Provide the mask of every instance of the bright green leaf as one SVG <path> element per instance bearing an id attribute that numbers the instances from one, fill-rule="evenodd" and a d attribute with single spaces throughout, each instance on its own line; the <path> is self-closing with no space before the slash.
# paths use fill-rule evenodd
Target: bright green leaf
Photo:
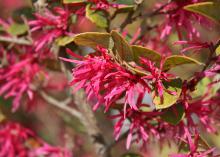
<path id="1" fill-rule="evenodd" d="M 133 55 L 132 50 L 130 46 L 126 40 L 117 32 L 113 30 L 112 32 L 111 30 L 111 36 L 114 42 L 115 48 L 117 52 L 113 52 L 116 53 L 120 58 L 121 59 L 125 61 L 132 61 L 133 59 Z"/>
<path id="2" fill-rule="evenodd" d="M 195 91 L 192 92 L 192 96 L 194 97 L 198 97 L 204 95 L 207 90 L 208 83 L 209 85 L 211 82 L 210 78 L 204 77 L 206 78 L 204 78 L 200 81 L 198 83 L 195 88 L 196 88 Z"/>
<path id="3" fill-rule="evenodd" d="M 185 9 L 192 12 L 200 14 L 213 20 L 218 22 L 219 24 L 220 22 L 220 2 L 200 2 L 202 3 L 197 3 L 185 6 L 184 9 Z"/>
<path id="4" fill-rule="evenodd" d="M 91 8 L 91 4 L 88 4 L 86 7 L 86 16 L 87 18 L 98 26 L 104 28 L 108 27 L 108 22 L 105 16 L 103 11 L 99 10 L 92 10 Z"/>
<path id="5" fill-rule="evenodd" d="M 220 55 L 220 44 L 216 49 L 216 55 Z"/>
<path id="6" fill-rule="evenodd" d="M 163 66 L 163 70 L 165 71 L 170 69 L 179 65 L 188 64 L 193 64 L 202 65 L 202 63 L 192 58 L 185 56 L 178 55 L 174 55 L 166 58 Z"/>
<path id="7" fill-rule="evenodd" d="M 21 35 L 27 32 L 28 28 L 28 26 L 24 24 L 21 24 L 15 23 L 11 25 L 7 30 L 8 33 L 14 36 Z"/>
<path id="8" fill-rule="evenodd" d="M 156 96 L 153 100 L 154 106 L 155 104 L 156 109 L 164 109 L 169 107 L 176 103 L 176 102 L 179 98 L 182 90 L 182 83 L 181 79 L 177 78 L 179 79 L 175 79 L 169 82 L 165 82 L 164 84 L 164 88 L 165 86 L 166 90 L 171 91 L 175 91 L 176 93 L 177 94 L 173 95 L 165 91 L 164 91 L 163 95 L 164 99 L 162 104 L 161 102 L 161 98 L 158 96 Z"/>
<path id="9" fill-rule="evenodd" d="M 74 38 L 74 42 L 78 45 L 90 47 L 94 49 L 96 49 L 98 45 L 108 49 L 111 49 L 112 48 L 114 43 L 113 42 L 111 38 L 110 34 L 106 33 L 88 32 L 84 33 L 82 33 L 75 36 Z"/>
<path id="10" fill-rule="evenodd" d="M 66 4 L 80 3 L 85 3 L 85 0 L 63 0 L 63 3 Z"/>
<path id="11" fill-rule="evenodd" d="M 116 3 L 119 4 L 131 5 L 135 4 L 134 1 L 135 0 L 116 0 Z"/>
<path id="12" fill-rule="evenodd" d="M 185 116 L 184 107 L 182 104 L 176 104 L 176 105 L 171 107 L 171 108 L 166 109 L 162 115 L 161 116 L 162 119 L 167 122 L 173 125 L 177 125 L 184 117 Z"/>
<path id="13" fill-rule="evenodd" d="M 0 27 L 0 32 L 2 31 L 6 31 L 5 30 L 1 25 Z"/>
<path id="14" fill-rule="evenodd" d="M 140 57 L 144 57 L 154 62 L 155 62 L 159 63 L 161 59 L 161 55 L 157 52 L 155 51 L 141 46 L 133 45 L 132 48 L 133 53 L 134 57 L 134 61 L 139 64 L 140 64 L 139 61 Z"/>
<path id="15" fill-rule="evenodd" d="M 73 42 L 74 38 L 74 37 L 69 36 L 65 36 L 63 37 L 59 37 L 56 41 L 58 46 L 64 46 L 72 42 Z"/>

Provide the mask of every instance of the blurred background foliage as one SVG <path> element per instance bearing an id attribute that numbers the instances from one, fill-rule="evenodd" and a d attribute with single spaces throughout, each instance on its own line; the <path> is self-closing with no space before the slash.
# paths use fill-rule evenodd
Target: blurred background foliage
<path id="1" fill-rule="evenodd" d="M 11 113 L 11 100 L 5 100 L 0 96 L 0 104 L 1 112 L 9 119 L 21 122 L 24 125 L 33 129 L 40 136 L 51 144 L 72 147 L 74 148 L 74 157 L 89 157 L 96 156 L 88 140 L 85 129 L 78 119 L 72 117 L 56 108 L 49 105 L 44 101 L 39 98 L 34 106 L 30 110 L 29 112 L 21 109 L 15 113 Z M 0 18 L 7 19 L 11 17 L 17 22 L 21 22 L 21 14 L 29 18 L 33 18 L 33 1 L 29 0 L 0 0 Z M 164 157 L 173 152 L 177 152 L 177 148 L 174 144 L 158 147 L 157 143 L 152 142 L 151 146 L 149 146 L 150 154 L 149 155 L 145 154 L 145 157 L 149 157 L 153 156 L 158 157 Z M 99 120 L 100 126 L 109 141 L 114 141 L 112 133 L 113 131 L 112 127 L 113 125 L 101 111 L 97 111 L 96 115 Z M 173 73 L 177 74 L 183 78 L 188 78 L 195 72 L 202 68 L 197 65 L 183 65 L 172 70 Z M 73 32 L 80 32 L 95 31 L 104 32 L 104 30 L 98 28 L 88 20 L 84 20 L 80 25 L 75 24 L 72 28 Z M 205 41 L 216 41 L 220 33 L 219 29 L 215 29 L 211 31 L 203 30 L 199 25 L 195 27 L 203 32 L 201 38 Z M 204 133 L 203 137 L 207 139 L 210 145 L 220 148 L 220 135 L 213 135 L 211 136 Z M 209 52 L 207 51 L 197 53 L 187 52 L 189 56 L 197 59 L 202 62 L 205 62 Z M 177 40 L 177 34 L 173 33 L 169 39 L 169 44 L 174 54 L 178 54 L 181 47 L 173 45 L 172 43 Z M 113 150 L 113 156 L 119 156 L 126 152 L 124 142 L 120 142 Z M 131 36 L 135 33 L 143 19 L 140 19 L 126 27 L 126 29 Z M 113 20 L 111 24 L 113 29 L 119 27 L 122 21 L 126 18 L 127 14 L 126 13 L 122 13 Z M 147 10 L 151 11 L 156 0 L 146 0 L 143 10 Z M 145 21 L 152 26 L 157 23 L 163 20 L 162 17 L 158 16 L 152 20 Z M 206 81 L 201 82 L 200 90 L 199 88 L 196 94 L 201 94 L 206 88 Z M 61 100 L 64 98 L 62 92 L 50 91 L 49 92 Z M 133 4 L 133 0 L 116 0 L 121 3 Z M 60 4 L 58 0 L 50 0 L 48 4 L 58 5 Z M 138 147 L 134 146 L 128 152 L 139 152 Z M 125 154 L 124 157 L 134 157 L 134 154 Z M 68 47 L 74 50 L 75 46 L 69 43 Z M 84 55 L 86 51 L 81 51 L 86 48 L 82 48 L 78 50 Z M 56 69 L 56 65 L 48 63 L 52 68 Z M 148 34 L 153 36 L 155 31 L 149 31 Z M 61 47 L 61 51 L 65 51 L 65 49 Z M 60 73 L 57 73 L 57 77 L 59 77 Z M 60 83 L 57 79 L 55 83 Z M 4 118 L 0 115 L 0 120 Z M 14 29 L 19 29 L 18 26 Z"/>

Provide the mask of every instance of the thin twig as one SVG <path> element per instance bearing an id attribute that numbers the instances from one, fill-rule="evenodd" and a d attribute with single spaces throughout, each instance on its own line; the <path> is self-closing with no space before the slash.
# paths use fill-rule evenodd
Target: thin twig
<path id="1" fill-rule="evenodd" d="M 8 37 L 0 36 L 0 42 L 6 42 L 18 44 L 23 45 L 30 45 L 33 44 L 29 41 L 21 38 L 12 37 Z"/>
<path id="2" fill-rule="evenodd" d="M 46 93 L 47 92 L 41 91 L 39 92 L 43 99 L 50 104 L 64 111 L 77 118 L 80 120 L 84 119 L 83 118 L 82 114 L 80 112 L 69 106 L 67 105 L 72 102 L 72 101 L 71 97 L 69 97 L 66 99 L 62 101 L 57 100 L 51 96 Z"/>
<path id="3" fill-rule="evenodd" d="M 98 122 L 94 112 L 91 107 L 91 106 L 86 99 L 86 96 L 83 90 L 81 90 L 73 94 L 73 96 L 74 102 L 78 109 L 84 117 L 85 118 L 81 120 L 82 124 L 87 128 L 87 132 L 90 138 L 90 139 L 94 146 L 96 152 L 99 157 L 111 157 L 110 151 L 107 148 L 108 145 L 104 138 L 104 135 L 100 129 L 98 125 Z M 71 69 L 66 68 L 73 66 L 65 65 L 61 61 L 61 68 L 64 73 L 65 73 L 66 77 L 70 80 L 72 79 L 71 70 Z M 72 87 L 70 91 L 73 90 Z"/>

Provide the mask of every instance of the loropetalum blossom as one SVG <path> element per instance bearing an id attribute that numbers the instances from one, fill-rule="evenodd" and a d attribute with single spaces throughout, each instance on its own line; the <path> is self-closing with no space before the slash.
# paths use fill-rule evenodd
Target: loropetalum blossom
<path id="1" fill-rule="evenodd" d="M 173 157 L 205 157 L 209 156 L 216 157 L 220 155 L 214 155 L 214 153 L 213 153 L 215 148 L 205 148 L 208 150 L 199 150 L 199 146 L 200 142 L 199 144 L 200 137 L 198 133 L 195 133 L 194 136 L 191 135 L 187 128 L 184 129 L 185 133 L 185 138 L 183 139 L 181 139 L 183 143 L 183 144 L 187 144 L 187 145 L 189 148 L 190 152 L 186 154 L 187 153 L 172 154 L 168 156 Z M 206 147 L 208 147 L 207 145 Z"/>
<path id="2" fill-rule="evenodd" d="M 152 124 L 151 122 L 154 118 L 155 122 L 158 122 L 158 120 L 157 116 L 161 114 L 160 112 L 153 112 L 155 111 L 150 112 L 136 111 L 131 109 L 127 109 L 126 113 L 122 113 L 125 111 L 123 111 L 118 114 L 110 116 L 111 119 L 117 119 L 117 121 L 114 127 L 114 136 L 117 141 L 121 133 L 121 130 L 125 122 L 124 114 L 126 114 L 126 116 L 130 121 L 129 128 L 129 132 L 127 137 L 126 148 L 129 149 L 132 141 L 140 142 L 141 141 L 142 141 L 144 146 L 149 139 L 151 134 L 154 137 L 160 138 L 160 134 L 157 129 L 157 125 Z M 132 139 L 133 135 L 135 135 L 135 139 Z M 144 107 L 145 105 L 141 104 L 140 106 Z"/>
<path id="3" fill-rule="evenodd" d="M 68 33 L 68 21 L 70 16 L 70 12 L 62 8 L 56 7 L 53 9 L 54 13 L 48 10 L 45 10 L 43 14 L 44 15 L 42 15 L 38 13 L 35 14 L 36 19 L 34 20 L 29 21 L 29 24 L 32 32 L 39 31 L 41 31 L 41 34 L 39 36 L 36 34 L 34 45 L 37 51 L 41 50 L 41 48 L 46 47 L 44 46 L 49 45 L 53 42 L 58 38 L 65 35 L 70 35 L 70 33 Z"/>
<path id="4" fill-rule="evenodd" d="M 76 63 L 76 67 L 73 70 L 73 80 L 70 84 L 75 86 L 75 91 L 83 87 L 86 91 L 88 100 L 95 95 L 98 100 L 97 104 L 94 105 L 93 109 L 96 110 L 100 105 L 104 104 L 106 111 L 118 101 L 124 99 L 122 103 L 124 104 L 124 110 L 125 112 L 128 105 L 131 109 L 138 110 L 137 106 L 141 104 L 142 101 L 145 94 L 152 92 L 153 89 L 155 89 L 155 94 L 163 99 L 163 95 L 164 87 L 162 81 L 170 81 L 169 79 L 172 75 L 166 73 L 162 71 L 162 65 L 158 68 L 150 61 L 145 58 L 140 58 L 143 65 L 142 69 L 146 70 L 150 74 L 143 77 L 133 74 L 131 72 L 114 61 L 113 59 L 108 53 L 106 49 L 98 47 L 98 51 L 94 54 L 89 55 L 85 57 L 81 60 L 72 60 L 62 59 L 64 60 Z M 172 94 L 176 94 L 170 91 L 168 91 Z M 75 55 L 71 53 L 74 57 Z"/>
<path id="5" fill-rule="evenodd" d="M 159 96 L 161 99 L 162 102 L 163 100 L 163 95 L 165 88 L 163 85 L 163 81 L 167 81 L 167 82 L 171 81 L 171 78 L 174 77 L 173 75 L 165 72 L 163 72 L 163 65 L 164 61 L 162 60 L 159 68 L 155 66 L 155 63 L 144 58 L 140 58 L 141 61 L 144 66 L 143 68 L 147 71 L 151 73 L 146 76 L 143 76 L 142 78 L 148 81 L 152 82 L 156 92 L 155 95 Z M 176 94 L 175 92 L 166 90 L 168 92 L 173 95 Z"/>
<path id="6" fill-rule="evenodd" d="M 171 32 L 175 29 L 177 32 L 179 39 L 182 40 L 184 39 L 184 35 L 183 32 L 186 32 L 186 36 L 189 40 L 198 39 L 200 36 L 200 32 L 196 29 L 194 24 L 196 22 L 207 28 L 210 24 L 210 21 L 209 21 L 205 18 L 194 13 L 184 10 L 184 6 L 191 4 L 197 3 L 203 1 L 201 0 L 187 0 L 183 1 L 185 2 L 176 0 L 171 2 L 161 11 L 167 13 L 166 15 L 165 13 L 166 20 L 165 18 L 164 23 L 162 23 L 160 27 L 161 31 L 160 37 L 163 38 L 164 38 L 171 34 Z"/>
<path id="7" fill-rule="evenodd" d="M 155 111 L 149 112 L 142 112 L 140 106 L 144 106 L 141 104 L 146 93 L 150 93 L 155 90 L 155 95 L 159 96 L 163 101 L 163 93 L 165 89 L 163 85 L 163 81 L 170 81 L 170 77 L 174 76 L 162 71 L 163 62 L 162 61 L 160 67 L 158 67 L 150 61 L 145 58 L 141 58 L 140 60 L 143 66 L 142 67 L 138 66 L 137 67 L 145 70 L 149 74 L 143 77 L 136 75 L 132 73 L 124 67 L 115 62 L 113 58 L 109 55 L 107 50 L 101 47 L 97 47 L 97 52 L 88 55 L 84 57 L 78 56 L 72 52 L 68 50 L 69 54 L 74 57 L 81 60 L 69 59 L 61 58 L 62 60 L 74 63 L 77 65 L 73 70 L 73 79 L 71 83 L 74 87 L 76 91 L 81 88 L 85 89 L 87 96 L 88 101 L 95 96 L 97 99 L 97 103 L 92 107 L 95 111 L 100 105 L 104 105 L 106 113 L 110 108 L 120 107 L 121 111 L 119 115 L 112 116 L 112 118 L 119 118 L 118 122 L 115 125 L 115 136 L 117 140 L 121 129 L 126 118 L 128 118 L 131 122 L 129 134 L 127 140 L 127 148 L 129 148 L 132 138 L 132 134 L 138 134 L 138 139 L 142 139 L 145 144 L 148 140 L 150 134 L 160 137 L 159 132 L 156 131 L 158 125 L 155 126 L 150 124 L 154 116 L 161 114 Z M 176 94 L 171 91 L 167 91 L 172 94 Z"/>
<path id="8" fill-rule="evenodd" d="M 128 104 L 132 109 L 138 110 L 137 104 L 141 102 L 146 91 L 149 91 L 150 88 L 146 82 L 141 78 L 133 74 L 117 63 L 115 63 L 108 53 L 106 49 L 102 48 L 97 48 L 100 50 L 96 54 L 92 54 L 85 57 L 81 60 L 71 60 L 63 59 L 75 63 L 76 63 L 76 68 L 73 69 L 73 80 L 70 84 L 75 86 L 75 90 L 82 88 L 86 90 L 88 100 L 94 96 L 98 99 L 97 104 L 94 105 L 93 109 L 96 110 L 100 105 L 104 105 L 106 112 L 118 100 L 120 100 L 123 96 L 125 100 L 123 102 L 125 110 Z"/>
<path id="9" fill-rule="evenodd" d="M 22 98 L 26 95 L 28 96 L 29 100 L 32 100 L 34 94 L 31 85 L 36 77 L 36 75 L 43 71 L 41 67 L 39 65 L 36 58 L 32 54 L 28 54 L 15 57 L 15 55 L 11 53 L 12 59 L 10 63 L 9 61 L 9 65 L 5 67 L 0 69 L 0 95 L 4 95 L 4 98 L 8 99 L 9 98 L 13 98 L 13 102 L 12 103 L 13 107 L 12 110 L 15 111 L 17 110 L 21 103 Z M 17 61 L 15 60 L 19 60 L 19 62 Z"/>
<path id="10" fill-rule="evenodd" d="M 22 126 L 18 123 L 12 122 L 2 122 L 0 125 L 0 156 L 3 157 L 18 157 L 16 156 L 23 157 L 36 157 L 40 156 L 45 155 L 49 157 L 71 157 L 71 154 L 67 149 L 59 147 L 55 147 L 48 144 L 43 141 L 36 136 L 35 133 L 28 129 Z"/>

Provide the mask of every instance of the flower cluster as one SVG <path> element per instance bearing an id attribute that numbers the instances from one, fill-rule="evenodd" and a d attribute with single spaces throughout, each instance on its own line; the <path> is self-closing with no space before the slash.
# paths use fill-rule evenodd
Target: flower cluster
<path id="1" fill-rule="evenodd" d="M 183 2 L 177 1 L 173 1 L 167 5 L 163 8 L 162 12 L 166 13 L 165 18 L 166 16 L 166 18 L 160 27 L 161 36 L 159 37 L 164 38 L 172 33 L 173 32 L 174 28 L 177 32 L 179 39 L 182 40 L 184 39 L 184 35 L 183 32 L 187 32 L 186 37 L 187 39 L 191 40 L 198 39 L 200 36 L 200 32 L 196 29 L 195 24 L 196 22 L 208 28 L 209 25 L 210 27 L 210 22 L 205 18 L 194 13 L 188 11 L 182 8 L 187 5 L 197 3 L 202 1 L 200 0 L 186 0 Z"/>
<path id="2" fill-rule="evenodd" d="M 52 10 L 54 10 L 54 13 L 48 10 L 45 11 L 43 15 L 37 13 L 35 14 L 36 18 L 35 20 L 28 21 L 32 32 L 39 31 L 37 32 L 41 31 L 41 34 L 39 35 L 36 34 L 36 38 L 35 41 L 34 46 L 37 52 L 47 45 L 49 45 L 55 41 L 58 38 L 65 35 L 70 35 L 67 30 L 68 28 L 68 22 L 70 15 L 70 13 L 62 8 L 56 7 Z"/>
<path id="3" fill-rule="evenodd" d="M 14 122 L 4 122 L 6 123 L 1 123 L 0 128 L 0 136 L 1 134 L 0 141 L 0 156 L 3 157 L 9 157 L 7 156 L 14 157 L 18 156 L 21 157 L 35 157 L 39 156 L 46 155 L 49 157 L 70 157 L 71 153 L 66 149 L 61 148 L 59 147 L 55 147 L 48 144 L 36 137 L 36 135 L 30 130 L 26 128 L 25 128 L 19 124 Z"/>
<path id="4" fill-rule="evenodd" d="M 132 73 L 127 69 L 116 62 L 114 60 L 108 53 L 107 49 L 97 47 L 97 52 L 82 58 L 77 56 L 72 52 L 68 51 L 69 54 L 82 60 L 69 59 L 61 58 L 62 60 L 74 63 L 77 65 L 73 70 L 73 79 L 71 85 L 75 87 L 74 92 L 81 88 L 85 89 L 87 95 L 87 99 L 90 100 L 95 97 L 97 99 L 97 103 L 92 107 L 95 111 L 100 105 L 104 105 L 106 113 L 109 109 L 120 108 L 123 110 L 117 115 L 111 117 L 114 119 L 119 119 L 115 125 L 115 136 L 117 140 L 118 138 L 125 119 L 129 119 L 131 123 L 130 126 L 130 132 L 127 139 L 127 148 L 129 148 L 132 138 L 132 134 L 139 134 L 138 139 L 142 139 L 144 142 L 148 141 L 149 136 L 148 134 L 150 129 L 153 135 L 160 137 L 160 133 L 156 131 L 158 126 L 155 126 L 150 123 L 154 118 L 162 113 L 158 112 L 142 112 L 141 109 L 144 105 L 142 103 L 145 95 L 151 93 L 155 88 L 155 96 L 161 97 L 161 101 L 163 101 L 163 94 L 165 90 L 171 94 L 176 94 L 175 92 L 166 90 L 163 84 L 163 81 L 168 81 L 175 76 L 168 73 L 162 71 L 163 62 L 162 61 L 159 69 L 156 65 L 147 59 L 142 57 L 140 60 L 143 67 L 138 66 L 136 67 L 144 69 L 148 74 L 148 75 L 141 77 Z M 148 130 L 147 132 L 144 130 Z M 146 106 L 150 107 L 149 105 Z"/>
<path id="5" fill-rule="evenodd" d="M 31 87 L 31 85 L 34 81 L 35 80 L 37 75 L 41 72 L 43 72 L 41 67 L 39 65 L 36 58 L 32 54 L 28 54 L 19 56 L 14 55 L 12 51 L 12 54 L 9 54 L 8 66 L 5 67 L 0 69 L 0 95 L 4 95 L 5 99 L 13 97 L 13 111 L 16 111 L 20 105 L 22 97 L 26 94 L 30 100 L 32 100 L 34 95 L 33 90 Z M 19 62 L 16 61 L 19 60 Z"/>

